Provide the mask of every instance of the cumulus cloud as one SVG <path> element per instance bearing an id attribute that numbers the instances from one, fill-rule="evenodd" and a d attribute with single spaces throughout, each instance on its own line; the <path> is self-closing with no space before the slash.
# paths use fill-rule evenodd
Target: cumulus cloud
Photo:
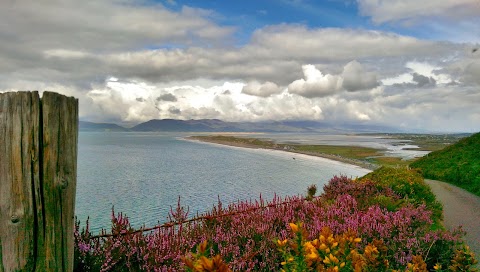
<path id="1" fill-rule="evenodd" d="M 468 42 L 473 43 L 478 42 L 478 37 L 472 29 L 476 29 L 480 22 L 478 18 L 480 17 L 480 3 L 476 0 L 427 0 L 423 1 L 407 0 L 357 0 L 360 14 L 365 16 L 369 16 L 375 24 L 388 24 L 402 27 L 403 28 L 409 28 L 420 35 L 436 40 L 447 40 L 462 43 Z"/>
<path id="2" fill-rule="evenodd" d="M 435 57 L 441 54 L 454 54 L 461 46 L 455 44 L 434 42 L 380 31 L 332 28 L 309 28 L 305 26 L 284 24 L 265 27 L 255 31 L 248 43 L 242 46 L 231 46 L 234 28 L 221 26 L 212 21 L 212 11 L 184 7 L 177 11 L 172 11 L 159 4 L 111 1 L 107 0 L 86 3 L 69 0 L 59 3 L 36 3 L 10 2 L 2 6 L 0 17 L 10 24 L 0 24 L 0 34 L 5 37 L 0 44 L 0 87 L 7 87 L 4 78 L 10 81 L 19 79 L 40 82 L 47 80 L 52 82 L 75 85 L 87 91 L 92 83 L 98 84 L 110 76 L 157 83 L 189 81 L 202 78 L 216 81 L 273 82 L 283 87 L 304 75 L 297 68 L 306 63 L 343 63 L 352 59 L 385 58 L 391 61 L 397 58 Z M 103 11 L 100 16 L 98 9 Z"/>
<path id="3" fill-rule="evenodd" d="M 103 84 L 96 85 L 82 97 L 87 103 L 81 107 L 80 114 L 80 118 L 97 122 L 100 117 L 107 121 L 120 123 L 127 122 L 138 122 L 139 120 L 146 121 L 154 118 L 158 116 L 158 109 L 155 108 L 155 104 L 153 98 L 158 89 L 155 86 L 140 82 L 130 81 L 122 81 L 108 81 Z M 139 97 L 143 102 L 139 104 Z"/>
<path id="4" fill-rule="evenodd" d="M 189 44 L 193 41 L 204 42 L 208 43 L 221 41 L 232 32 L 232 28 L 218 26 L 207 19 L 211 12 L 184 6 L 179 13 L 168 10 L 160 4 L 150 4 L 146 2 L 104 0 L 100 1 L 79 2 L 72 0 L 60 1 L 53 1 L 28 3 L 24 1 L 3 3 L 0 12 L 2 19 L 13 23 L 8 25 L 1 25 L 1 31 L 16 36 L 14 32 L 21 32 L 23 44 L 32 48 L 38 47 L 43 50 L 59 49 L 66 50 L 93 50 L 98 51 L 131 49 L 146 43 L 156 47 L 166 43 L 178 43 Z"/>
<path id="5" fill-rule="evenodd" d="M 367 59 L 382 59 L 389 70 L 397 59 L 411 58 L 420 60 L 429 58 L 436 59 L 440 55 L 447 56 L 463 50 L 463 46 L 450 43 L 444 43 L 428 41 L 386 32 L 332 28 L 320 28 L 310 29 L 303 26 L 293 25 L 280 25 L 266 27 L 258 30 L 254 33 L 250 43 L 238 48 L 211 48 L 191 47 L 184 49 L 161 49 L 120 52 L 100 56 L 99 60 L 112 74 L 123 77 L 135 77 L 154 82 L 179 81 L 200 78 L 206 78 L 214 80 L 236 80 L 266 82 L 274 82 L 280 86 L 286 85 L 303 76 L 298 67 L 306 63 L 343 63 L 356 59 L 360 61 Z"/>
<path id="6" fill-rule="evenodd" d="M 0 64 L 0 72 L 4 64 L 4 71 L 11 78 L 17 76 L 11 73 L 12 67 L 19 71 L 24 71 L 22 77 L 34 77 L 39 80 L 47 77 L 53 80 L 64 80 L 70 82 L 86 82 L 94 80 L 103 75 L 105 77 L 113 75 L 123 78 L 135 78 L 155 82 L 185 81 L 200 78 L 219 80 L 237 80 L 265 82 L 270 81 L 283 86 L 303 76 L 296 68 L 305 63 L 344 62 L 354 59 L 377 58 L 403 58 L 407 56 L 423 58 L 440 54 L 454 54 L 454 44 L 437 43 L 389 33 L 373 31 L 356 31 L 345 29 L 310 29 L 298 26 L 281 26 L 264 28 L 255 33 L 251 43 L 239 48 L 215 48 L 187 47 L 183 49 L 169 49 L 163 48 L 153 49 L 131 50 L 127 45 L 121 49 L 105 47 L 101 50 L 90 48 L 91 52 L 74 49 L 58 49 L 58 45 L 44 45 L 47 49 L 36 55 L 37 48 L 17 48 L 17 44 L 12 44 L 10 50 L 22 50 L 23 58 L 27 61 L 17 62 L 11 59 L 13 54 L 0 55 L 5 58 Z M 298 40 L 306 41 L 298 44 Z M 338 43 L 342 40 L 351 41 Z"/>
<path id="7" fill-rule="evenodd" d="M 177 101 L 177 97 L 174 95 L 170 93 L 165 93 L 167 94 L 163 94 L 156 98 L 157 101 L 164 101 L 175 102 Z"/>
<path id="8" fill-rule="evenodd" d="M 283 94 L 262 99 L 257 99 L 245 105 L 244 111 L 254 116 L 254 120 L 284 120 L 288 119 L 299 120 L 323 120 L 324 117 L 322 109 L 315 100 L 287 93 L 281 93 Z M 275 116 L 279 116 L 276 119 Z"/>
<path id="9" fill-rule="evenodd" d="M 399 90 L 390 86 L 379 86 L 369 91 L 357 92 L 338 92 L 330 96 L 310 98 L 291 94 L 287 92 L 264 98 L 242 94 L 243 83 L 226 83 L 206 88 L 197 86 L 183 85 L 167 87 L 117 79 L 119 80 L 97 85 L 85 95 L 80 97 L 80 119 L 84 120 L 133 124 L 154 119 L 170 118 L 181 119 L 191 119 L 214 118 L 231 121 L 294 120 L 323 120 L 334 123 L 364 123 L 402 126 L 407 129 L 417 129 L 443 132 L 474 131 L 478 130 L 480 95 L 477 87 L 454 86 L 438 85 L 433 88 L 411 88 Z M 156 99 L 167 92 L 183 98 L 174 103 L 160 103 L 157 110 L 155 106 Z M 46 85 L 44 89 L 55 89 L 67 94 L 73 94 L 78 91 L 55 85 Z M 226 95 L 221 94 L 227 89 L 232 94 Z M 142 103 L 137 102 L 138 97 L 145 99 Z"/>
<path id="10" fill-rule="evenodd" d="M 418 87 L 430 86 L 434 86 L 436 85 L 436 81 L 434 78 L 425 76 L 422 75 L 417 73 L 413 73 L 412 76 L 412 80 L 416 83 Z"/>
<path id="11" fill-rule="evenodd" d="M 354 123 L 365 122 L 390 126 L 394 123 L 396 127 L 411 130 L 442 132 L 468 131 L 473 132 L 478 130 L 478 124 L 476 124 L 478 110 L 473 110 L 480 101 L 480 93 L 474 88 L 467 88 L 456 86 L 445 86 L 435 88 L 435 95 L 432 95 L 432 89 L 426 88 L 413 88 L 399 92 L 390 89 L 372 95 L 370 99 L 360 100 L 352 99 L 351 95 L 356 93 L 344 93 L 319 99 L 317 103 L 322 108 L 325 119 L 334 122 L 350 122 Z M 447 106 L 445 101 L 449 101 Z"/>
<path id="12" fill-rule="evenodd" d="M 430 55 L 435 55 L 441 52 L 448 52 L 451 48 L 449 44 L 444 44 L 386 32 L 356 29 L 324 28 L 316 28 L 310 29 L 301 25 L 291 25 L 286 24 L 282 25 L 269 26 L 258 30 L 253 34 L 251 43 L 244 49 L 247 51 L 255 51 L 255 55 L 259 57 L 287 57 L 304 61 L 344 61 L 363 58 L 383 56 L 384 57 Z"/>
<path id="13" fill-rule="evenodd" d="M 61 1 L 34 2 L 14 1 L 3 2 L 0 11 L 0 34 L 3 38 L 0 47 L 0 73 L 13 80 L 17 79 L 37 81 L 41 82 L 47 80 L 65 84 L 76 84 L 80 86 L 86 82 L 99 83 L 114 72 L 108 61 L 108 55 L 139 51 L 148 48 L 162 48 L 174 44 L 186 47 L 194 45 L 208 46 L 223 45 L 230 42 L 233 28 L 218 25 L 211 20 L 212 12 L 185 6 L 175 13 L 161 5 L 143 1 L 126 1 L 106 0 L 82 2 L 71 0 Z"/>
<path id="14" fill-rule="evenodd" d="M 466 82 L 475 84 L 480 85 L 480 60 L 475 60 L 467 64 L 464 70 L 465 72 L 464 79 Z"/>
<path id="15" fill-rule="evenodd" d="M 50 50 L 45 50 L 43 53 L 46 58 L 50 58 L 71 59 L 80 59 L 90 57 L 94 57 L 94 55 L 84 51 L 73 50 L 63 49 L 48 49 Z"/>
<path id="16" fill-rule="evenodd" d="M 262 97 L 266 97 L 270 96 L 274 94 L 277 94 L 282 91 L 276 84 L 268 81 L 262 84 L 257 81 L 252 81 L 245 85 L 242 89 L 242 93 L 244 93 L 250 95 Z"/>
<path id="17" fill-rule="evenodd" d="M 327 74 L 325 75 L 313 65 L 309 64 L 307 65 L 303 65 L 302 67 L 304 78 L 296 80 L 288 85 L 288 91 L 293 94 L 297 94 L 306 97 L 310 98 L 317 97 L 322 97 L 330 95 L 340 90 L 342 85 L 342 81 L 341 77 L 333 75 Z"/>
<path id="18" fill-rule="evenodd" d="M 217 118 L 232 121 L 298 119 L 390 123 L 426 127 L 442 126 L 442 122 L 454 120 L 451 130 L 471 125 L 478 128 L 480 71 L 479 54 L 471 50 L 479 44 L 429 40 L 377 30 L 329 28 L 312 28 L 299 24 L 281 24 L 258 28 L 246 43 L 233 45 L 235 28 L 221 26 L 212 11 L 148 1 L 128 1 L 106 0 L 81 2 L 66 0 L 61 2 L 44 1 L 40 2 L 6 1 L 0 10 L 0 91 L 31 90 L 51 90 L 80 98 L 80 115 L 82 119 L 101 122 L 136 123 L 157 118 L 197 119 L 202 118 Z M 362 13 L 378 23 L 399 22 L 419 20 L 423 17 L 459 15 L 474 20 L 471 15 L 480 9 L 473 9 L 469 0 L 449 1 L 445 0 L 414 2 L 393 0 L 390 7 L 385 1 L 359 0 Z M 479 25 L 462 21 L 470 31 Z M 438 24 L 437 28 L 446 29 L 446 24 Z M 445 110 L 446 100 L 449 108 Z"/>
<path id="19" fill-rule="evenodd" d="M 172 114 L 177 115 L 181 114 L 181 110 L 173 106 L 172 106 L 167 110 Z"/>
<path id="20" fill-rule="evenodd" d="M 286 93 L 268 97 L 257 97 L 242 93 L 243 83 L 225 83 L 221 85 L 205 88 L 197 86 L 175 86 L 165 89 L 157 86 L 119 80 L 118 82 L 108 82 L 103 86 L 99 85 L 87 93 L 86 98 L 81 100 L 89 102 L 82 107 L 80 115 L 81 120 L 100 121 L 100 120 L 119 123 L 137 123 L 155 119 L 173 118 L 178 119 L 194 119 L 215 118 L 230 121 L 258 121 L 291 119 L 310 120 L 319 120 L 323 118 L 322 108 L 314 100 L 299 96 Z M 183 97 L 174 104 L 170 103 L 158 103 L 157 99 L 164 91 Z M 138 96 L 132 96 L 136 93 L 140 94 L 144 102 L 138 103 Z M 230 95 L 223 95 L 225 89 L 230 90 Z"/>
<path id="21" fill-rule="evenodd" d="M 317 97 L 322 97 L 334 94 L 341 90 L 354 91 L 365 90 L 374 88 L 379 85 L 377 78 L 376 73 L 367 71 L 360 63 L 354 60 L 345 65 L 342 73 L 338 75 L 326 74 L 325 75 L 313 65 L 303 65 L 302 67 L 304 75 L 303 79 L 296 80 L 289 85 L 288 86 L 288 92 L 310 98 Z"/>
<path id="22" fill-rule="evenodd" d="M 408 68 L 408 72 L 398 75 L 394 77 L 382 79 L 382 83 L 385 85 L 393 85 L 399 87 L 405 86 L 410 88 L 413 87 L 434 87 L 438 84 L 443 85 L 448 85 L 457 84 L 454 78 L 450 75 L 443 73 L 441 67 L 430 64 L 425 62 L 420 62 L 413 61 L 405 63 L 405 67 Z"/>
<path id="23" fill-rule="evenodd" d="M 379 82 L 377 81 L 377 77 L 375 73 L 366 71 L 364 67 L 358 62 L 354 60 L 354 61 L 350 62 L 345 66 L 341 75 L 343 79 L 342 87 L 348 91 L 355 91 L 360 90 L 371 89 L 378 86 Z"/>
<path id="24" fill-rule="evenodd" d="M 361 14 L 366 16 L 370 16 L 375 23 L 382 23 L 392 21 L 412 20 L 428 16 L 444 17 L 456 19 L 460 19 L 469 17 L 480 16 L 479 2 L 476 0 L 458 0 L 454 1 L 448 0 L 426 0 L 422 1 L 410 0 L 391 0 L 387 1 L 379 0 L 357 0 Z"/>

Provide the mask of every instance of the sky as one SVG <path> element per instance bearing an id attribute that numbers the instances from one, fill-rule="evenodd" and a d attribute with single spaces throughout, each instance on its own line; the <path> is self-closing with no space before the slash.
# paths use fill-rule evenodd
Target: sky
<path id="1" fill-rule="evenodd" d="M 433 132 L 480 132 L 480 0 L 246 0 L 238 1 L 216 0 L 87 0 L 83 1 L 67 0 L 25 1 L 3 0 L 0 4 L 0 92 L 35 90 L 52 91 L 79 98 L 81 121 L 108 122 L 129 126 L 153 119 L 219 119 L 227 121 L 313 120 L 330 123 L 380 125 L 406 130 L 421 130 Z"/>

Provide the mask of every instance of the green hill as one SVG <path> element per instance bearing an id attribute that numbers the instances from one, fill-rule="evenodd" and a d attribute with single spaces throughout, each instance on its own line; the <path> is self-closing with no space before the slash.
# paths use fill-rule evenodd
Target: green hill
<path id="1" fill-rule="evenodd" d="M 430 179 L 434 179 L 444 181 L 455 185 L 465 189 L 475 194 L 480 196 L 480 133 L 476 133 L 469 137 L 463 139 L 456 143 L 441 150 L 433 152 L 414 162 L 409 165 L 413 168 L 420 168 L 424 177 Z"/>

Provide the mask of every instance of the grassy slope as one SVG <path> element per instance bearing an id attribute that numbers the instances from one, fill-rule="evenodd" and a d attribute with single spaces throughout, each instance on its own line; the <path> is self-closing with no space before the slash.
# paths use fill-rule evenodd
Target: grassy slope
<path id="1" fill-rule="evenodd" d="M 477 133 L 469 137 L 463 139 L 456 143 L 441 150 L 433 152 L 418 160 L 412 163 L 411 162 L 411 167 L 420 168 L 425 178 L 434 179 L 448 182 L 465 189 L 475 194 L 480 196 L 480 133 Z"/>

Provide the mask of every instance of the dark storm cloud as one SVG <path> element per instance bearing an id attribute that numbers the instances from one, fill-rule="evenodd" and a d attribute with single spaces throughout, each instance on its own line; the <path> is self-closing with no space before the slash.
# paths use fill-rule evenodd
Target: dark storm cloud
<path id="1" fill-rule="evenodd" d="M 417 73 L 413 73 L 412 75 L 413 79 L 412 80 L 417 83 L 415 84 L 419 87 L 430 86 L 435 86 L 436 84 L 436 80 L 432 77 L 428 77 Z"/>
<path id="2" fill-rule="evenodd" d="M 177 101 L 177 97 L 174 95 L 170 93 L 166 93 L 166 94 L 161 95 L 155 100 L 160 101 L 176 102 Z"/>

